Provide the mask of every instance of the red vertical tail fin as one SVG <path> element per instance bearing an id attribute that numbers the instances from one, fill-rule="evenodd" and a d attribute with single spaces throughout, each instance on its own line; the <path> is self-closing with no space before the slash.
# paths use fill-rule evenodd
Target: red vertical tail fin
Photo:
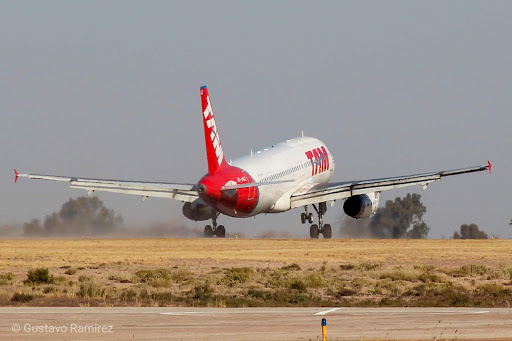
<path id="1" fill-rule="evenodd" d="M 217 127 L 207 87 L 203 85 L 200 89 L 203 116 L 206 150 L 208 165 L 208 173 L 213 174 L 219 169 L 227 166 L 222 147 L 219 133 Z"/>

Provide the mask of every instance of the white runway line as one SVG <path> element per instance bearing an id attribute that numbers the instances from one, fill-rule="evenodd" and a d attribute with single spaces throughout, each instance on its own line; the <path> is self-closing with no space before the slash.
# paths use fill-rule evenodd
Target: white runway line
<path id="1" fill-rule="evenodd" d="M 315 315 L 326 315 L 326 314 L 342 309 L 340 308 L 335 308 L 331 309 L 324 311 L 319 312 L 314 314 Z"/>
<path id="2" fill-rule="evenodd" d="M 165 312 L 163 313 L 159 313 L 162 315 L 166 315 L 183 316 L 197 314 L 203 314 L 199 312 Z"/>
<path id="3" fill-rule="evenodd" d="M 489 313 L 489 311 L 477 311 L 473 312 L 470 313 L 474 314 L 482 314 Z"/>

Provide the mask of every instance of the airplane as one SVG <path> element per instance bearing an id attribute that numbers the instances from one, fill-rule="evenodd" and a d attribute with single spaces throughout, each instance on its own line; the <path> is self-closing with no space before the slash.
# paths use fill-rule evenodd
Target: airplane
<path id="1" fill-rule="evenodd" d="M 182 212 L 186 218 L 196 221 L 212 220 L 212 224 L 205 225 L 204 236 L 224 238 L 226 234 L 225 226 L 216 224 L 220 214 L 238 218 L 246 218 L 260 214 L 284 212 L 296 208 L 303 208 L 301 215 L 301 222 L 310 224 L 310 238 L 317 239 L 321 233 L 326 240 L 332 237 L 332 230 L 330 224 L 324 224 L 323 218 L 328 206 L 332 207 L 335 201 L 344 199 L 343 210 L 349 216 L 356 219 L 371 217 L 378 208 L 381 191 L 416 185 L 420 185 L 424 190 L 431 183 L 444 177 L 487 170 L 491 172 L 491 163 L 487 160 L 487 165 L 410 175 L 376 179 L 338 182 L 329 182 L 335 171 L 335 162 L 333 156 L 325 144 L 317 138 L 303 136 L 287 140 L 272 146 L 227 162 L 225 157 L 207 86 L 201 86 L 200 91 L 208 171 L 196 184 L 170 183 L 97 179 L 50 175 L 28 174 L 21 174 L 15 169 L 15 182 L 21 177 L 36 179 L 68 182 L 71 188 L 85 189 L 90 197 L 94 191 L 102 191 L 136 195 L 140 196 L 142 201 L 149 197 L 170 198 L 184 202 Z M 314 223 L 313 213 L 307 211 L 310 204 L 317 215 L 317 223 Z"/>

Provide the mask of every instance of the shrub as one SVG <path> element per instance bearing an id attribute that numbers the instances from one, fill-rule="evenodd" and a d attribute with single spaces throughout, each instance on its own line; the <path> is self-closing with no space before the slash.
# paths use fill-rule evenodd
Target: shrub
<path id="1" fill-rule="evenodd" d="M 340 269 L 343 270 L 351 270 L 355 269 L 356 266 L 353 264 L 342 264 L 341 266 L 340 264 Z"/>
<path id="2" fill-rule="evenodd" d="M 377 281 L 375 284 L 375 290 L 377 291 L 381 290 L 379 291 L 385 290 L 391 294 L 396 296 L 401 294 L 402 290 L 399 282 L 393 281 L 389 279 L 381 281 Z"/>
<path id="3" fill-rule="evenodd" d="M 426 284 L 421 284 L 414 287 L 410 290 L 405 293 L 404 292 L 404 296 L 412 296 L 410 295 L 418 296 L 435 295 L 441 291 L 442 291 L 444 287 L 433 283 L 424 283 Z"/>
<path id="4" fill-rule="evenodd" d="M 115 275 L 111 275 L 110 277 L 109 275 L 109 280 L 118 281 L 116 282 L 123 283 L 132 283 L 132 281 L 128 279 L 120 277 Z"/>
<path id="5" fill-rule="evenodd" d="M 469 297 L 466 289 L 462 287 L 458 286 L 447 286 L 442 290 L 440 294 L 448 298 L 453 306 L 464 306 L 468 305 L 469 301 Z"/>
<path id="6" fill-rule="evenodd" d="M 453 277 L 479 276 L 482 276 L 488 272 L 490 270 L 484 265 L 476 265 L 471 264 L 467 265 L 464 265 L 457 269 L 445 272 L 449 275 Z"/>
<path id="7" fill-rule="evenodd" d="M 384 297 L 380 300 L 379 305 L 382 306 L 401 306 L 402 301 L 401 303 L 399 300 L 387 298 L 388 297 Z"/>
<path id="8" fill-rule="evenodd" d="M 233 307 L 231 308 L 240 307 L 259 307 L 263 306 L 263 302 L 258 301 L 253 299 L 243 297 L 223 296 L 218 296 L 220 297 L 215 297 L 215 301 L 210 305 L 216 307 Z"/>
<path id="9" fill-rule="evenodd" d="M 263 290 L 260 290 L 256 288 L 250 288 L 248 291 L 248 296 L 250 296 L 256 299 L 264 299 L 266 296 L 267 292 Z"/>
<path id="10" fill-rule="evenodd" d="M 168 292 L 162 292 L 158 293 L 155 293 L 151 294 L 151 298 L 157 301 L 171 302 L 176 300 L 176 298 L 172 293 Z"/>
<path id="11" fill-rule="evenodd" d="M 54 278 L 54 283 L 63 283 L 69 281 L 65 278 L 67 277 L 62 276 L 58 276 Z"/>
<path id="12" fill-rule="evenodd" d="M 369 280 L 362 277 L 355 277 L 352 281 L 352 286 L 357 289 L 362 289 L 360 288 L 366 287 L 372 284 L 373 283 Z"/>
<path id="13" fill-rule="evenodd" d="M 356 294 L 358 292 L 354 290 L 346 287 L 342 287 L 336 294 L 337 297 L 352 296 Z"/>
<path id="14" fill-rule="evenodd" d="M 274 301 L 274 305 L 280 306 L 293 305 L 304 305 L 302 306 L 314 305 L 312 301 L 310 296 L 304 293 L 299 292 L 295 291 L 283 290 L 279 290 L 269 295 L 265 301 L 270 301 Z"/>
<path id="15" fill-rule="evenodd" d="M 428 272 L 435 270 L 435 266 L 431 265 L 415 265 L 412 267 L 416 270 L 418 270 Z"/>
<path id="16" fill-rule="evenodd" d="M 171 275 L 169 270 L 165 269 L 157 269 L 153 270 L 140 270 L 135 273 L 136 281 L 149 284 L 153 281 L 158 280 L 169 280 Z"/>
<path id="17" fill-rule="evenodd" d="M 79 281 L 80 282 L 85 282 L 90 281 L 93 279 L 90 276 L 82 275 L 81 276 L 80 275 L 78 279 Z"/>
<path id="18" fill-rule="evenodd" d="M 176 270 L 172 272 L 171 277 L 172 280 L 176 283 L 184 282 L 185 281 L 192 277 L 192 273 L 190 271 L 183 269 L 176 269 Z"/>
<path id="19" fill-rule="evenodd" d="M 247 282 L 250 280 L 252 273 L 253 275 L 253 271 L 252 269 L 247 267 L 242 267 L 244 268 L 233 268 L 229 269 L 221 281 L 223 283 L 229 287 L 234 287 Z"/>
<path id="20" fill-rule="evenodd" d="M 127 301 L 132 301 L 136 299 L 137 295 L 137 294 L 134 290 L 130 288 L 131 289 L 126 289 L 121 292 L 120 297 L 119 295 L 120 300 Z"/>
<path id="21" fill-rule="evenodd" d="M 77 273 L 77 269 L 73 268 L 68 268 L 65 272 L 65 274 L 70 275 L 75 275 Z"/>
<path id="22" fill-rule="evenodd" d="M 192 298 L 197 299 L 203 301 L 205 301 L 209 299 L 213 296 L 214 290 L 209 284 L 210 283 L 206 283 L 203 285 L 198 285 L 193 288 L 191 292 L 192 296 Z"/>
<path id="23" fill-rule="evenodd" d="M 152 287 L 156 288 L 165 287 L 169 287 L 173 285 L 169 279 L 153 279 L 155 280 L 151 280 L 148 284 Z"/>
<path id="24" fill-rule="evenodd" d="M 419 297 L 415 304 L 421 306 L 466 306 L 471 303 L 468 290 L 461 286 L 454 285 L 448 282 L 444 284 L 439 284 L 431 283 L 421 284 L 415 287 L 410 291 L 404 293 L 404 296 L 409 295 L 415 295 Z"/>
<path id="25" fill-rule="evenodd" d="M 44 294 L 48 294 L 53 293 L 57 291 L 55 287 L 51 286 L 47 286 L 49 287 L 46 287 L 43 291 Z"/>
<path id="26" fill-rule="evenodd" d="M 317 274 L 309 274 L 305 279 L 305 283 L 307 287 L 312 288 L 319 288 L 327 286 L 326 283 L 325 278 Z"/>
<path id="27" fill-rule="evenodd" d="M 418 276 L 414 274 L 410 273 L 407 273 L 403 271 L 391 271 L 393 272 L 388 272 L 380 274 L 380 279 L 390 279 L 393 281 L 398 281 L 400 280 L 405 281 L 414 282 L 418 281 Z"/>
<path id="28" fill-rule="evenodd" d="M 300 292 L 302 292 L 306 291 L 306 285 L 303 281 L 299 279 L 296 279 L 292 281 L 290 285 L 290 288 L 296 290 Z"/>
<path id="29" fill-rule="evenodd" d="M 439 283 L 443 283 L 445 282 L 445 278 L 440 275 L 434 273 L 428 272 L 426 272 L 418 276 L 419 281 L 423 282 L 424 283 L 432 283 L 430 282 Z"/>
<path id="30" fill-rule="evenodd" d="M 287 265 L 282 267 L 281 269 L 288 271 L 300 271 L 301 269 L 301 268 L 298 264 L 294 263 L 293 264 Z"/>
<path id="31" fill-rule="evenodd" d="M 269 272 L 265 272 L 265 275 L 268 275 L 268 285 L 273 288 L 288 288 L 290 284 L 290 280 L 288 272 L 281 269 L 276 269 L 274 270 Z"/>
<path id="32" fill-rule="evenodd" d="M 503 288 L 503 286 L 495 283 L 489 283 L 482 285 L 477 288 L 480 296 L 490 296 L 494 298 L 505 298 L 510 296 L 511 292 L 511 290 L 507 288 Z"/>
<path id="33" fill-rule="evenodd" d="M 95 283 L 90 281 L 89 281 L 81 284 L 80 283 L 80 288 L 78 292 L 78 296 L 84 298 L 90 298 L 105 297 L 106 290 Z"/>
<path id="34" fill-rule="evenodd" d="M 512 279 L 512 269 L 510 268 L 506 268 L 502 270 L 503 277 L 506 279 Z"/>
<path id="35" fill-rule="evenodd" d="M 30 301 L 34 299 L 34 296 L 30 294 L 28 294 L 16 292 L 16 294 L 15 292 L 11 298 L 11 301 L 16 302 L 26 302 Z"/>
<path id="36" fill-rule="evenodd" d="M 54 279 L 55 280 L 53 276 L 49 274 L 49 269 L 47 268 L 35 268 L 37 269 L 33 269 L 29 270 L 27 274 L 27 278 L 24 282 L 24 284 L 29 285 L 50 284 L 54 283 Z"/>
<path id="37" fill-rule="evenodd" d="M 378 269 L 381 267 L 382 267 L 382 263 L 368 263 L 367 262 L 359 264 L 359 269 L 365 271 L 370 271 Z"/>
<path id="38" fill-rule="evenodd" d="M 0 285 L 6 285 L 10 283 L 15 277 L 13 273 L 11 272 L 7 272 L 9 273 L 0 274 Z"/>

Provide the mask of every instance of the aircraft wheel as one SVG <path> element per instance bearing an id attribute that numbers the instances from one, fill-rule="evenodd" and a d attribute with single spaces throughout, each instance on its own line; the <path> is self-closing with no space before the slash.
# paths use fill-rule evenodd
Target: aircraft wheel
<path id="1" fill-rule="evenodd" d="M 307 215 L 307 219 L 310 224 L 314 223 L 313 222 L 313 215 L 314 214 L 310 213 Z"/>
<path id="2" fill-rule="evenodd" d="M 305 224 L 306 222 L 306 213 L 301 213 L 301 220 L 302 224 Z"/>
<path id="3" fill-rule="evenodd" d="M 324 237 L 324 239 L 330 239 L 332 236 L 332 230 L 330 224 L 325 224 L 323 228 L 322 233 Z"/>
<path id="4" fill-rule="evenodd" d="M 213 236 L 213 230 L 211 226 L 212 225 L 206 225 L 204 229 L 204 237 L 209 238 Z"/>
<path id="5" fill-rule="evenodd" d="M 311 239 L 318 239 L 319 235 L 318 225 L 314 224 L 310 226 L 310 235 Z"/>
<path id="6" fill-rule="evenodd" d="M 225 227 L 223 225 L 219 225 L 216 230 L 216 236 L 219 238 L 225 238 L 225 232 L 226 234 Z"/>

